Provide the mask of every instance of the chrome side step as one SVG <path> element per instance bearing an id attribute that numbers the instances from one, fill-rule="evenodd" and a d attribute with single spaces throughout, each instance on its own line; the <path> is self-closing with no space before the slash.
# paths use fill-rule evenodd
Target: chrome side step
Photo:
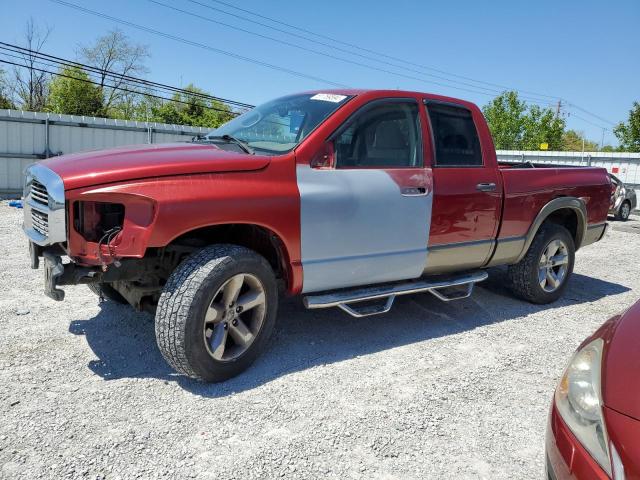
<path id="1" fill-rule="evenodd" d="M 336 307 L 357 318 L 378 314 L 387 313 L 391 309 L 395 296 L 425 292 L 429 292 L 442 301 L 451 301 L 469 297 L 475 284 L 488 278 L 488 274 L 484 270 L 436 280 L 419 279 L 412 281 L 345 290 L 340 290 L 314 295 L 305 296 L 302 301 L 306 308 L 313 309 Z M 364 302 L 372 302 L 378 300 L 386 300 L 385 302 L 374 305 L 352 305 Z M 446 289 L 454 289 L 454 292 L 447 292 Z"/>

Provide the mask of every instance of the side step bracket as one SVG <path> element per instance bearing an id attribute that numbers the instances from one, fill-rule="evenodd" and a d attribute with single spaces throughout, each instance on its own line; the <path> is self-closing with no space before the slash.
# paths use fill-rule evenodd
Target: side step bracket
<path id="1" fill-rule="evenodd" d="M 485 271 L 477 271 L 462 275 L 427 279 L 423 278 L 411 281 L 352 289 L 345 289 L 305 296 L 302 301 L 307 309 L 314 309 L 336 307 L 357 318 L 389 312 L 396 296 L 416 293 L 429 292 L 442 301 L 451 301 L 466 298 L 470 296 L 476 283 L 483 281 L 489 277 Z M 357 305 L 366 301 L 366 305 Z M 381 301 L 374 304 L 370 302 Z"/>

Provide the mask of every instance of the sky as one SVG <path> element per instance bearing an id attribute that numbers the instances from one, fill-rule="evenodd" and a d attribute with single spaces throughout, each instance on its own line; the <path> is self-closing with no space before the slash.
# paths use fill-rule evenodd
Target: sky
<path id="1" fill-rule="evenodd" d="M 102 17 L 93 16 L 49 0 L 0 0 L 0 41 L 22 44 L 25 24 L 31 17 L 39 27 L 53 29 L 42 52 L 75 60 L 79 46 L 92 44 L 96 38 L 117 27 L 137 43 L 149 46 L 148 79 L 177 86 L 192 83 L 218 96 L 256 105 L 281 95 L 313 89 L 332 88 L 331 82 L 352 87 L 416 90 L 453 96 L 484 105 L 506 87 L 518 90 L 531 101 L 556 105 L 560 98 L 568 127 L 583 132 L 590 139 L 600 143 L 604 131 L 604 144 L 616 144 L 612 125 L 627 119 L 633 101 L 640 101 L 640 0 L 544 0 L 374 1 L 357 0 L 292 1 L 224 0 L 231 8 L 216 0 L 63 0 L 143 27 L 205 46 L 187 44 Z M 265 16 L 305 30 L 297 30 L 252 14 Z M 211 19 L 207 20 L 168 8 L 164 4 Z M 264 24 L 258 25 L 238 16 Z"/>

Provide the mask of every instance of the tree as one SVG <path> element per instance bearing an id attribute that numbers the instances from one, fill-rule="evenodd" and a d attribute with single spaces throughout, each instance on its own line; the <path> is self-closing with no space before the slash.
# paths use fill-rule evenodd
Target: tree
<path id="1" fill-rule="evenodd" d="M 538 150 L 541 143 L 547 143 L 550 149 L 560 149 L 562 145 L 562 137 L 565 127 L 565 121 L 559 117 L 549 108 L 543 108 L 533 104 L 529 109 L 524 101 L 519 100 L 517 92 L 509 91 L 501 94 L 482 109 L 488 123 L 497 149 Z"/>
<path id="2" fill-rule="evenodd" d="M 614 128 L 614 132 L 620 143 L 620 150 L 631 152 L 640 152 L 640 103 L 634 101 L 632 108 L 629 112 L 628 123 L 621 122 Z"/>
<path id="3" fill-rule="evenodd" d="M 562 139 L 562 150 L 567 151 L 599 151 L 599 145 L 595 142 L 587 140 L 582 132 L 578 132 L 574 130 L 568 130 L 564 132 Z"/>
<path id="4" fill-rule="evenodd" d="M 46 42 L 51 31 L 48 27 L 42 31 L 30 18 L 26 25 L 25 32 L 25 41 L 26 47 L 31 51 L 28 53 L 20 54 L 23 60 L 24 66 L 14 68 L 14 90 L 16 95 L 20 101 L 22 110 L 38 111 L 43 110 L 46 102 L 49 80 L 49 74 L 38 70 L 37 54 L 39 53 Z"/>
<path id="5" fill-rule="evenodd" d="M 522 149 L 529 150 L 539 150 L 542 143 L 547 143 L 550 150 L 560 150 L 562 147 L 562 138 L 565 126 L 565 121 L 548 108 L 543 109 L 536 105 L 532 105 L 525 116 L 522 143 Z"/>
<path id="6" fill-rule="evenodd" d="M 141 100 L 137 94 L 121 90 L 124 89 L 136 90 L 130 86 L 126 76 L 142 76 L 148 71 L 144 63 L 150 56 L 147 46 L 135 44 L 118 28 L 97 39 L 94 45 L 81 47 L 79 53 L 82 60 L 99 71 L 98 78 L 103 97 L 103 103 L 105 111 L 123 109 L 117 104 L 124 103 L 130 105 Z"/>
<path id="7" fill-rule="evenodd" d="M 90 78 L 85 71 L 78 67 L 63 67 L 60 71 L 60 75 L 55 77 L 50 84 L 47 106 L 47 111 L 65 114 L 93 116 L 99 116 L 103 115 L 102 94 L 99 87 L 90 82 Z"/>
<path id="8" fill-rule="evenodd" d="M 483 112 L 489 125 L 493 138 L 496 149 L 520 149 L 522 141 L 525 120 L 524 115 L 526 108 L 525 102 L 520 101 L 516 92 L 510 91 L 502 94 L 498 96 L 491 102 L 483 108 Z"/>
<path id="9" fill-rule="evenodd" d="M 15 109 L 15 106 L 12 100 L 8 91 L 8 86 L 6 80 L 4 71 L 0 68 L 0 109 Z"/>
<path id="10" fill-rule="evenodd" d="M 155 102 L 151 102 L 150 110 L 151 110 L 150 120 L 165 123 L 199 126 L 214 128 L 230 120 L 233 116 L 229 107 L 221 102 L 214 100 L 209 100 L 201 96 L 207 93 L 191 84 L 184 88 L 188 93 L 179 92 L 174 94 L 171 101 L 163 103 Z"/>

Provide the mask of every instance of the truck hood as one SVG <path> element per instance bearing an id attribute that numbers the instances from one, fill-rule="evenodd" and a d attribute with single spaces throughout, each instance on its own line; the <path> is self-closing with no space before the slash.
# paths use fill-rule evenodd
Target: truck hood
<path id="1" fill-rule="evenodd" d="M 41 163 L 55 172 L 62 178 L 66 190 L 86 187 L 101 184 L 155 177 L 224 172 L 236 172 L 256 170 L 264 168 L 270 163 L 270 157 L 225 151 L 212 144 L 180 143 L 164 144 L 138 145 L 64 155 L 46 160 Z"/>
<path id="2" fill-rule="evenodd" d="M 606 323 L 602 336 L 606 343 L 603 371 L 603 389 L 604 405 L 630 417 L 640 420 L 640 382 L 638 382 L 638 372 L 640 372 L 640 301 L 620 316 L 614 317 L 610 322 L 610 328 Z"/>

